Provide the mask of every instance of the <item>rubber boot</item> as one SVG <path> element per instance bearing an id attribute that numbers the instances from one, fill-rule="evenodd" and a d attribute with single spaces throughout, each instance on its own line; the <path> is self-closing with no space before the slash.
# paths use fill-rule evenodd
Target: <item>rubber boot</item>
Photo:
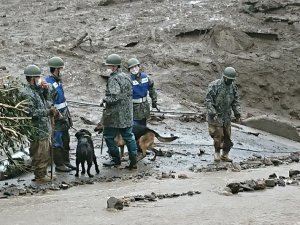
<path id="1" fill-rule="evenodd" d="M 129 166 L 126 166 L 127 169 L 132 170 L 136 170 L 137 168 L 137 156 L 135 155 L 129 155 L 130 162 Z"/>
<path id="2" fill-rule="evenodd" d="M 220 152 L 215 152 L 214 156 L 214 160 L 215 162 L 219 162 L 221 159 L 221 157 Z"/>
<path id="3" fill-rule="evenodd" d="M 121 162 L 120 157 L 112 157 L 112 160 L 108 161 L 103 163 L 103 166 L 108 167 L 117 166 L 121 165 Z"/>
<path id="4" fill-rule="evenodd" d="M 70 159 L 69 150 L 67 149 L 62 149 L 62 153 L 63 161 L 64 165 L 72 170 L 76 170 L 76 167 L 74 166 L 70 163 Z"/>
<path id="5" fill-rule="evenodd" d="M 59 172 L 70 172 L 71 170 L 71 169 L 66 167 L 63 162 L 62 151 L 62 149 L 60 148 L 53 148 L 53 158 L 55 165 L 56 165 L 55 170 Z"/>
<path id="6" fill-rule="evenodd" d="M 221 159 L 220 150 L 221 150 L 219 147 L 215 147 L 214 161 L 217 162 L 219 162 Z"/>
<path id="7" fill-rule="evenodd" d="M 228 153 L 229 155 L 229 151 L 224 151 L 223 149 L 223 152 L 221 156 L 221 160 L 227 162 L 232 162 L 233 160 L 229 158 Z"/>

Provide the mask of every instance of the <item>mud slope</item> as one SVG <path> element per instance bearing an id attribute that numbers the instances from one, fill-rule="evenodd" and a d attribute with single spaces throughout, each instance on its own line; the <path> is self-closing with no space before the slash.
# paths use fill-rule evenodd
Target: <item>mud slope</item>
<path id="1" fill-rule="evenodd" d="M 59 55 L 67 61 L 65 81 L 69 98 L 81 100 L 97 101 L 103 93 L 105 81 L 99 76 L 103 68 L 101 64 L 106 56 L 111 53 L 120 53 L 125 60 L 132 56 L 138 57 L 143 63 L 143 68 L 150 73 L 157 84 L 160 96 L 159 103 L 164 105 L 166 101 L 162 96 L 167 95 L 177 101 L 186 100 L 203 105 L 206 89 L 209 82 L 219 77 L 223 68 L 230 65 L 236 68 L 239 76 L 237 80 L 240 90 L 244 113 L 256 114 L 260 110 L 297 119 L 300 119 L 300 81 L 299 70 L 300 62 L 299 23 L 300 5 L 295 1 L 257 1 L 209 0 L 189 1 L 177 0 L 109 1 L 97 0 L 75 1 L 15 0 L 7 1 L 1 0 L 0 17 L 0 66 L 5 66 L 7 70 L 0 70 L 2 75 L 8 73 L 19 75 L 26 64 L 36 63 L 47 72 L 46 61 L 50 56 Z M 84 43 L 77 46 L 76 41 L 87 33 Z"/>

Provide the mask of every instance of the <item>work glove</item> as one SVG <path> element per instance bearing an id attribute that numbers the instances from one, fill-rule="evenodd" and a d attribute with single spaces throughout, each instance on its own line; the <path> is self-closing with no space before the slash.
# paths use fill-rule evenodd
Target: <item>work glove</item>
<path id="1" fill-rule="evenodd" d="M 54 117 L 58 117 L 59 113 L 60 114 L 58 110 L 53 106 L 52 105 L 48 112 L 49 115 Z"/>

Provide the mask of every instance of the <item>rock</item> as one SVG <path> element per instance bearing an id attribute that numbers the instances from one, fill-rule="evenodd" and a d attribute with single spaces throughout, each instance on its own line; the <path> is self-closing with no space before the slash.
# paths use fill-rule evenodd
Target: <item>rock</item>
<path id="1" fill-rule="evenodd" d="M 262 115 L 264 116 L 253 117 L 243 120 L 243 124 L 250 127 L 268 132 L 272 134 L 278 135 L 295 141 L 300 141 L 300 137 L 296 129 L 296 126 L 291 122 L 286 120 L 286 119 L 276 116 L 266 115 Z"/>
<path id="2" fill-rule="evenodd" d="M 299 157 L 300 159 L 299 154 L 295 153 L 291 153 L 290 155 L 290 159 L 294 162 L 299 162 Z"/>
<path id="3" fill-rule="evenodd" d="M 231 183 L 226 186 L 229 187 L 231 190 L 232 195 L 233 194 L 237 194 L 239 191 L 240 187 L 240 183 Z"/>
<path id="4" fill-rule="evenodd" d="M 192 191 L 188 191 L 187 194 L 189 196 L 193 196 L 194 194 L 194 192 Z"/>
<path id="5" fill-rule="evenodd" d="M 278 178 L 277 174 L 275 173 L 269 175 L 269 179 L 273 179 Z"/>
<path id="6" fill-rule="evenodd" d="M 243 169 L 242 168 L 239 163 L 233 163 L 232 166 L 233 167 L 232 170 L 234 172 L 239 172 Z"/>
<path id="7" fill-rule="evenodd" d="M 124 202 L 120 199 L 118 199 L 114 197 L 110 197 L 107 201 L 107 208 L 114 208 L 120 210 L 122 210 L 124 206 L 123 203 Z"/>
<path id="8" fill-rule="evenodd" d="M 274 164 L 272 162 L 269 158 L 265 158 L 261 161 L 267 166 L 270 166 Z"/>
<path id="9" fill-rule="evenodd" d="M 252 155 L 257 158 L 261 158 L 263 157 L 259 154 L 255 153 Z"/>
<path id="10" fill-rule="evenodd" d="M 241 185 L 242 188 L 243 186 L 244 191 L 253 191 L 255 189 L 256 183 L 254 180 L 247 180 L 245 181 L 240 183 Z"/>
<path id="11" fill-rule="evenodd" d="M 181 195 L 177 193 L 173 193 L 172 196 L 173 197 L 179 197 Z"/>
<path id="12" fill-rule="evenodd" d="M 279 166 L 280 164 L 284 164 L 283 163 L 281 160 L 274 158 L 270 160 L 272 161 L 270 162 L 272 162 L 274 166 Z"/>
<path id="13" fill-rule="evenodd" d="M 286 186 L 285 181 L 282 179 L 278 179 L 277 184 L 278 186 L 282 186 L 282 187 Z"/>
<path id="14" fill-rule="evenodd" d="M 266 188 L 266 184 L 264 180 L 258 180 L 255 182 L 255 186 L 254 189 L 257 190 L 262 190 Z"/>
<path id="15" fill-rule="evenodd" d="M 69 185 L 67 184 L 61 184 L 60 187 L 61 189 L 65 190 L 69 188 Z"/>
<path id="16" fill-rule="evenodd" d="M 274 58 L 275 59 L 280 59 L 281 56 L 279 52 L 275 51 L 274 51 L 270 53 L 270 57 Z"/>
<path id="17" fill-rule="evenodd" d="M 0 70 L 5 70 L 8 69 L 4 66 L 0 66 Z"/>
<path id="18" fill-rule="evenodd" d="M 275 180 L 273 179 L 266 179 L 265 182 L 266 187 L 275 187 L 276 185 Z"/>
<path id="19" fill-rule="evenodd" d="M 188 179 L 188 176 L 185 174 L 179 174 L 178 177 L 180 179 Z"/>
<path id="20" fill-rule="evenodd" d="M 115 2 L 112 0 L 100 0 L 98 4 L 98 6 L 106 6 L 113 3 Z"/>
<path id="21" fill-rule="evenodd" d="M 218 194 L 226 196 L 231 196 L 234 194 L 231 193 L 231 189 L 229 187 L 225 187 L 224 190 L 218 192 Z"/>
<path id="22" fill-rule="evenodd" d="M 297 175 L 300 174 L 300 171 L 298 170 L 289 170 L 289 177 L 291 177 L 292 179 L 292 177 Z"/>
<path id="23" fill-rule="evenodd" d="M 145 197 L 141 195 L 136 195 L 138 196 L 134 196 L 135 201 L 141 201 L 145 200 Z"/>

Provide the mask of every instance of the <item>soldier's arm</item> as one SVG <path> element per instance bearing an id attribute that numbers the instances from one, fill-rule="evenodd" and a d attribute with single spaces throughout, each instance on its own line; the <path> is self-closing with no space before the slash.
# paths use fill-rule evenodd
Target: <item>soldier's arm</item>
<path id="1" fill-rule="evenodd" d="M 206 97 L 206 103 L 208 114 L 209 116 L 214 117 L 216 114 L 215 103 L 215 99 L 214 101 L 216 93 L 215 87 L 211 84 L 210 84 L 208 88 L 207 94 Z"/>
<path id="2" fill-rule="evenodd" d="M 234 99 L 231 105 L 232 109 L 234 113 L 234 115 L 236 118 L 240 118 L 241 113 L 241 109 L 240 105 L 238 92 L 237 87 L 235 84 L 233 87 Z"/>
<path id="3" fill-rule="evenodd" d="M 115 79 L 109 79 L 108 82 L 107 87 L 106 94 L 103 100 L 108 106 L 116 104 L 121 98 L 120 94 L 121 92 L 121 88 L 117 80 Z"/>
<path id="4" fill-rule="evenodd" d="M 153 102 L 156 103 L 157 101 L 157 93 L 154 87 L 154 82 L 148 75 L 149 85 L 149 95 L 152 101 L 153 104 Z"/>

